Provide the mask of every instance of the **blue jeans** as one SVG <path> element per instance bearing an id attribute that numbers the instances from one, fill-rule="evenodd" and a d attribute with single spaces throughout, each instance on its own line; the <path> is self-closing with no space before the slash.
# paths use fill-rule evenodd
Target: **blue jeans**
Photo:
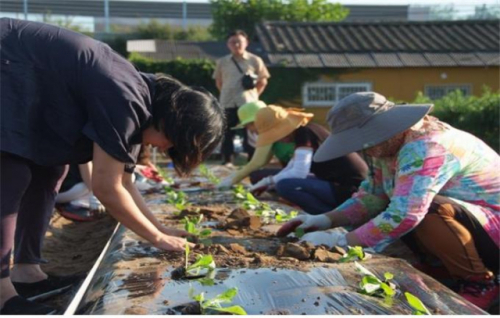
<path id="1" fill-rule="evenodd" d="M 292 178 L 279 181 L 276 185 L 276 190 L 281 197 L 301 207 L 305 211 L 310 214 L 321 214 L 333 210 L 337 205 L 334 192 L 333 184 L 329 181 L 321 180 L 315 177 L 309 177 L 305 179 Z"/>

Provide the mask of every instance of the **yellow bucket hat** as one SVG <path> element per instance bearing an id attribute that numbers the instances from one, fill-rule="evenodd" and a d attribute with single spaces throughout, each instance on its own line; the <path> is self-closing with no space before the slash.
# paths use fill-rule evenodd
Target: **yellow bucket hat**
<path id="1" fill-rule="evenodd" d="M 267 106 L 263 101 L 254 101 L 256 102 L 251 102 L 244 104 L 238 108 L 237 114 L 238 114 L 239 121 L 240 121 L 238 125 L 230 129 L 238 129 L 243 128 L 248 124 L 252 122 L 254 122 L 256 113 L 261 109 Z"/>
<path id="2" fill-rule="evenodd" d="M 287 109 L 277 106 L 270 105 L 259 110 L 255 117 L 255 125 L 259 135 L 256 143 L 256 147 L 266 146 L 280 140 L 288 135 L 298 128 L 298 127 L 307 125 L 314 115 L 311 113 L 305 113 L 295 109 Z"/>

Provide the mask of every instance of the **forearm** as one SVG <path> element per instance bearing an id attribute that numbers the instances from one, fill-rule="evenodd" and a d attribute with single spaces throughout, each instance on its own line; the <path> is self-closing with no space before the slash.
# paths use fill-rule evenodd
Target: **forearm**
<path id="1" fill-rule="evenodd" d="M 143 238 L 154 244 L 156 243 L 161 234 L 161 233 L 157 228 L 144 214 L 139 208 L 131 194 L 127 189 L 120 185 L 118 185 L 112 188 L 103 189 L 99 187 L 94 187 L 94 193 L 103 204 L 112 216 L 126 227 Z"/>
<path id="2" fill-rule="evenodd" d="M 271 149 L 273 145 L 267 145 L 269 146 L 258 147 L 255 152 L 250 162 L 246 164 L 243 168 L 235 172 L 232 182 L 235 184 L 239 182 L 246 177 L 252 172 L 260 168 L 265 165 L 270 161 L 272 154 Z"/>
<path id="3" fill-rule="evenodd" d="M 132 182 L 131 180 L 129 181 L 124 182 L 124 186 L 131 196 L 137 206 L 142 213 L 157 229 L 161 227 L 162 225 L 154 215 L 148 207 L 142 196 L 136 187 Z"/>
<path id="4" fill-rule="evenodd" d="M 261 79 L 263 80 L 259 80 L 256 85 L 256 87 L 259 97 L 262 94 L 265 89 L 267 85 L 267 79 Z"/>

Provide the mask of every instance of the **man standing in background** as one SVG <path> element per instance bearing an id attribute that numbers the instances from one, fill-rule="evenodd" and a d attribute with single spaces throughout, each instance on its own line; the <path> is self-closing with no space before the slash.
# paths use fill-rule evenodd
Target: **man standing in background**
<path id="1" fill-rule="evenodd" d="M 227 126 L 223 143 L 222 142 L 221 153 L 223 157 L 223 164 L 231 164 L 234 151 L 233 140 L 235 133 L 231 128 L 237 125 L 238 121 L 237 111 L 240 106 L 246 103 L 257 101 L 267 85 L 270 75 L 264 63 L 260 57 L 246 51 L 248 44 L 248 36 L 243 30 L 235 30 L 227 35 L 227 46 L 232 54 L 220 58 L 217 62 L 213 77 L 220 92 L 220 104 L 225 110 L 227 121 Z M 244 147 L 248 150 L 249 142 L 254 149 L 254 145 L 248 131 L 244 131 Z M 247 151 L 250 158 L 253 151 Z"/>

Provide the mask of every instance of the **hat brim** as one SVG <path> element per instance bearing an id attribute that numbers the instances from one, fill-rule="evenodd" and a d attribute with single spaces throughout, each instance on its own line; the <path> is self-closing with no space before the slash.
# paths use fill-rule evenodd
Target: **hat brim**
<path id="1" fill-rule="evenodd" d="M 404 105 L 396 105 L 391 109 L 385 112 L 379 114 L 369 120 L 364 126 L 351 128 L 331 135 L 324 141 L 315 153 L 313 161 L 318 162 L 322 162 L 338 158 L 347 154 L 369 148 L 387 140 L 399 133 L 403 132 L 415 124 L 427 114 L 432 108 L 432 104 L 408 104 Z"/>
<path id="2" fill-rule="evenodd" d="M 234 130 L 241 129 L 245 128 L 246 125 L 250 123 L 254 122 L 254 118 L 244 121 L 241 122 L 237 125 L 229 129 Z"/>
<path id="3" fill-rule="evenodd" d="M 312 114 L 304 113 L 299 116 L 289 115 L 286 121 L 282 122 L 280 126 L 274 128 L 262 133 L 259 132 L 258 137 L 256 143 L 256 147 L 260 147 L 275 143 L 288 135 L 298 128 L 307 125 L 310 121 L 314 115 Z"/>

